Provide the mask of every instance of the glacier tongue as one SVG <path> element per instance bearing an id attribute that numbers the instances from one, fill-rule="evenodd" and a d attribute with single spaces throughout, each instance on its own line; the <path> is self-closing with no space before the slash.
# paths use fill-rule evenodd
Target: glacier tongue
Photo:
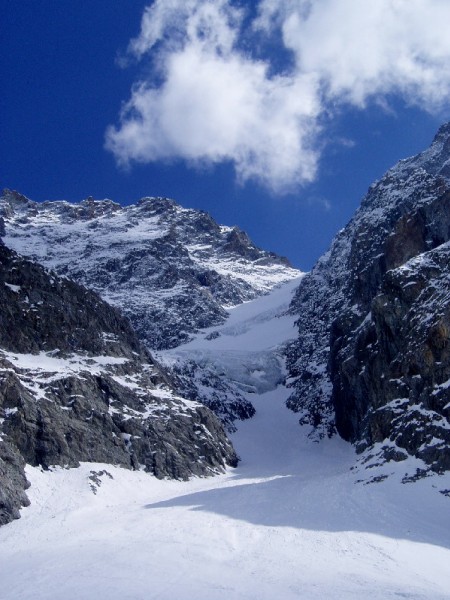
<path id="1" fill-rule="evenodd" d="M 196 397 L 219 413 L 229 430 L 234 431 L 233 421 L 237 418 L 244 418 L 255 414 L 251 401 L 252 395 L 261 394 L 273 390 L 285 380 L 284 351 L 286 344 L 296 336 L 295 317 L 287 312 L 293 294 L 301 279 L 299 277 L 274 289 L 271 293 L 227 310 L 228 317 L 223 325 L 206 329 L 195 335 L 193 340 L 174 349 L 160 352 L 156 355 L 161 363 L 178 376 L 183 390 L 187 395 Z"/>

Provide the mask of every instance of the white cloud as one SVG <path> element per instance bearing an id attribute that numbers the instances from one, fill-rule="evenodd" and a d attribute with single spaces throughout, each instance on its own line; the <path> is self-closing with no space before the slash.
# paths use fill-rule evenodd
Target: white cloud
<path id="1" fill-rule="evenodd" d="M 324 115 L 333 116 L 333 106 L 347 104 L 362 108 L 371 100 L 381 102 L 386 95 L 399 94 L 409 103 L 419 105 L 430 111 L 442 108 L 448 101 L 450 89 L 450 40 L 443 25 L 450 22 L 450 3 L 446 0 L 313 0 L 261 0 L 257 17 L 249 24 L 243 11 L 228 0 L 157 0 L 143 12 L 140 35 L 130 42 L 129 53 L 139 59 L 150 57 L 153 68 L 150 78 L 137 82 L 121 113 L 119 127 L 109 126 L 106 136 L 106 147 L 114 153 L 119 164 L 126 165 L 133 161 L 144 162 L 180 158 L 193 163 L 233 161 L 239 180 L 255 179 L 279 193 L 315 178 L 319 157 L 320 122 Z M 278 39 L 284 52 L 289 51 L 293 58 L 289 72 L 273 70 L 270 58 L 263 60 L 240 42 L 251 39 L 257 35 L 258 42 Z"/>
<path id="2" fill-rule="evenodd" d="M 424 102 L 429 109 L 435 109 L 447 100 L 450 87 L 450 37 L 446 35 L 443 23 L 450 23 L 450 3 L 445 0 L 378 0 L 371 2 L 362 2 L 358 0 L 320 0 L 311 4 L 305 19 L 293 10 L 283 21 L 283 37 L 285 45 L 296 55 L 298 72 L 314 73 L 325 83 L 327 98 L 333 98 L 362 106 L 374 95 L 401 94 L 409 102 L 419 104 Z"/>

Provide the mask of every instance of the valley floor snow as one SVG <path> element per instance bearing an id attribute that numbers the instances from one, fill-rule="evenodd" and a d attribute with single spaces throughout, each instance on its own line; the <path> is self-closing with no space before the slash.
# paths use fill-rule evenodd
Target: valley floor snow
<path id="1" fill-rule="evenodd" d="M 450 497 L 438 492 L 450 489 L 450 476 L 436 476 L 403 485 L 401 479 L 410 466 L 407 461 L 370 470 L 372 475 L 390 475 L 383 482 L 367 484 L 355 481 L 368 478 L 369 473 L 350 470 L 355 461 L 354 448 L 337 438 L 316 444 L 306 439 L 295 415 L 284 407 L 289 391 L 281 385 L 266 392 L 249 396 L 257 409 L 256 417 L 240 424 L 232 440 L 241 459 L 239 467 L 217 477 L 180 482 L 158 480 L 142 472 L 132 472 L 107 465 L 84 464 L 78 469 L 46 471 L 28 467 L 30 507 L 22 510 L 22 519 L 0 528 L 0 599 L 5 600 L 86 600 L 104 598 L 111 600 L 295 600 L 338 599 L 347 600 L 399 598 L 441 600 L 450 598 Z M 255 311 L 250 302 L 226 323 L 237 333 L 229 338 L 237 346 L 236 335 L 249 336 L 249 320 L 273 328 L 270 319 L 258 318 L 266 309 Z M 251 336 L 239 345 L 242 355 L 252 352 Z M 221 345 L 226 338 L 223 330 L 215 342 Z M 197 350 L 206 351 L 206 346 L 196 339 Z"/>
<path id="2" fill-rule="evenodd" d="M 23 510 L 21 519 L 0 529 L 0 597 L 6 600 L 83 599 L 135 600 L 222 599 L 370 599 L 405 598 L 442 600 L 450 595 L 450 499 L 436 491 L 449 483 L 438 477 L 402 485 L 395 474 L 384 482 L 368 485 L 357 484 L 349 470 L 355 459 L 351 447 L 337 439 L 318 445 L 301 438 L 295 416 L 284 408 L 285 389 L 281 388 L 259 397 L 257 417 L 241 425 L 234 441 L 242 460 L 239 467 L 222 476 L 185 482 L 159 481 L 150 476 L 105 465 L 83 465 L 78 469 L 58 469 L 50 473 L 29 467 L 31 507 Z M 97 477 L 98 487 L 88 478 L 92 470 L 109 472 Z M 401 475 L 404 464 L 396 467 Z"/>

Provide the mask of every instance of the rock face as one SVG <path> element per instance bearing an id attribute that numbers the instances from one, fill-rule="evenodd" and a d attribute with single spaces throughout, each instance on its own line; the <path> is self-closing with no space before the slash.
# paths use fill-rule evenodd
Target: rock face
<path id="1" fill-rule="evenodd" d="M 152 350 L 172 348 L 189 340 L 192 333 L 206 327 L 223 323 L 226 317 L 225 308 L 250 300 L 269 291 L 275 286 L 298 276 L 298 271 L 290 266 L 287 260 L 257 248 L 244 232 L 235 227 L 219 226 L 206 212 L 183 208 L 167 198 L 143 198 L 136 204 L 124 207 L 109 200 L 97 201 L 90 198 L 78 204 L 70 204 L 65 201 L 37 203 L 6 189 L 0 199 L 0 214 L 5 224 L 5 243 L 18 252 L 98 292 L 108 303 L 121 308 L 131 321 L 141 340 Z"/>
<path id="2" fill-rule="evenodd" d="M 25 492 L 27 484 L 23 469 L 25 463 L 46 468 L 56 465 L 73 468 L 81 461 L 106 462 L 134 469 L 144 469 L 158 477 L 185 479 L 193 475 L 203 476 L 223 471 L 226 465 L 236 465 L 237 459 L 219 421 L 212 412 L 200 404 L 183 399 L 173 392 L 172 382 L 139 341 L 126 318 L 117 310 L 106 304 L 97 294 L 20 257 L 4 245 L 0 245 L 0 525 L 17 517 L 19 508 L 27 503 Z"/>
<path id="3" fill-rule="evenodd" d="M 210 357 L 204 358 L 200 356 L 180 357 L 174 361 L 168 352 L 161 355 L 162 363 L 166 366 L 174 380 L 177 391 L 184 397 L 201 403 L 213 411 L 219 418 L 228 433 L 236 432 L 236 421 L 249 419 L 255 415 L 255 409 L 252 403 L 243 393 L 242 385 L 231 377 L 229 371 L 223 368 L 222 364 L 218 365 L 210 362 Z"/>
<path id="4" fill-rule="evenodd" d="M 0 526 L 20 517 L 20 508 L 30 504 L 25 491 L 29 486 L 24 470 L 25 462 L 15 447 L 1 436 L 0 441 Z"/>
<path id="5" fill-rule="evenodd" d="M 109 200 L 97 201 L 90 198 L 78 204 L 63 202 L 35 203 L 15 192 L 5 190 L 0 200 L 0 214 L 4 219 L 6 243 L 17 251 L 96 291 L 108 302 L 120 308 L 128 317 L 141 340 L 152 351 L 160 351 L 159 360 L 165 360 L 164 350 L 172 349 L 190 340 L 196 331 L 225 323 L 228 308 L 262 295 L 299 275 L 285 259 L 257 248 L 244 232 L 234 227 L 219 226 L 207 213 L 183 208 L 167 198 L 144 198 L 136 204 L 123 207 Z M 170 370 L 180 395 L 198 401 L 213 409 L 230 431 L 234 430 L 233 421 L 253 416 L 254 408 L 233 382 L 228 381 L 226 374 L 188 358 L 185 362 L 169 362 L 164 366 Z"/>
<path id="6" fill-rule="evenodd" d="M 300 413 L 300 423 L 311 425 L 311 434 L 317 437 L 332 435 L 335 430 L 345 439 L 355 443 L 367 463 L 376 460 L 401 460 L 411 455 L 416 457 L 423 473 L 429 469 L 439 472 L 450 468 L 450 283 L 450 124 L 439 130 L 431 147 L 420 155 L 400 162 L 378 182 L 372 185 L 353 219 L 337 236 L 329 251 L 302 281 L 290 309 L 298 313 L 299 339 L 290 348 L 288 362 L 293 392 L 288 402 L 289 407 Z"/>

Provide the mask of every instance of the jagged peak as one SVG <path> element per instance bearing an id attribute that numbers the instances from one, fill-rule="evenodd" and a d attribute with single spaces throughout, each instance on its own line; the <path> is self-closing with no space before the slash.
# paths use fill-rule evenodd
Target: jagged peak
<path id="1" fill-rule="evenodd" d="M 156 214 L 162 214 L 166 212 L 172 212 L 177 209 L 181 209 L 180 205 L 179 205 L 172 199 L 165 197 L 155 197 L 147 196 L 149 197 L 144 197 L 138 200 L 136 204 L 131 204 L 124 209 L 132 209 L 136 207 L 140 210 L 144 210 Z"/>
<path id="2" fill-rule="evenodd" d="M 450 122 L 446 122 L 440 126 L 437 132 L 433 141 L 433 145 L 435 143 L 441 143 L 443 140 L 444 142 L 450 138 Z"/>
<path id="3" fill-rule="evenodd" d="M 8 188 L 4 188 L 2 191 L 1 198 L 7 202 L 14 207 L 27 206 L 35 203 L 24 195 L 15 190 L 12 190 Z"/>
<path id="4" fill-rule="evenodd" d="M 123 307 L 137 329 L 151 348 L 170 347 L 188 338 L 193 331 L 225 319 L 224 307 L 234 306 L 268 292 L 275 286 L 298 276 L 299 272 L 279 256 L 257 248 L 240 228 L 222 227 L 206 212 L 183 207 L 169 198 L 148 196 L 124 207 L 110 200 L 95 200 L 92 196 L 73 204 L 63 201 L 50 201 L 28 205 L 16 211 L 7 200 L 0 203 L 6 230 L 5 243 L 23 254 L 50 266 L 66 276 L 70 276 L 102 294 L 107 300 Z"/>
<path id="5" fill-rule="evenodd" d="M 395 174 L 398 176 L 408 177 L 413 169 L 422 169 L 427 173 L 434 176 L 439 176 L 450 180 L 450 162 L 449 158 L 450 144 L 450 121 L 439 127 L 430 146 L 423 151 L 411 157 L 399 161 L 393 168 L 388 171 L 386 175 Z"/>

